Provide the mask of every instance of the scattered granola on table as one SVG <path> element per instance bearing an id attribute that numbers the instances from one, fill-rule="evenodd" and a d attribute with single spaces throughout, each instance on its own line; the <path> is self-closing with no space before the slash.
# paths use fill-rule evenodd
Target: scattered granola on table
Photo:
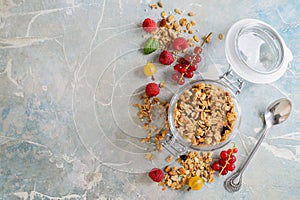
<path id="1" fill-rule="evenodd" d="M 205 83 L 199 83 L 182 93 L 174 108 L 174 118 L 175 126 L 180 136 L 192 145 L 200 147 L 207 146 L 214 146 L 228 139 L 233 129 L 236 118 L 235 106 L 229 93 L 217 85 Z M 191 18 L 197 14 L 194 12 L 187 12 L 178 8 L 176 8 L 171 11 L 161 10 L 160 15 L 161 19 L 157 21 L 147 18 L 143 22 L 142 27 L 148 34 L 143 36 L 148 39 L 144 45 L 144 53 L 148 54 L 160 52 L 158 59 L 159 63 L 165 67 L 169 67 L 173 68 L 174 72 L 171 77 L 178 85 L 183 85 L 186 79 L 190 79 L 194 77 L 194 72 L 198 69 L 198 65 L 202 59 L 202 47 L 206 44 L 211 43 L 212 37 L 212 32 L 202 36 L 196 35 L 196 21 Z M 213 162 L 212 156 L 212 152 L 206 152 L 190 151 L 182 155 L 177 159 L 171 154 L 164 159 L 168 164 L 163 170 L 158 168 L 153 168 L 148 174 L 150 178 L 161 186 L 163 191 L 168 188 L 176 190 L 184 189 L 188 190 L 200 190 L 204 183 L 213 183 L 215 179 L 214 175 L 217 170 L 222 176 L 235 169 L 234 163 L 236 159 L 233 154 L 238 150 L 234 148 L 226 150 L 227 156 L 225 160 L 225 149 L 221 152 L 219 161 Z M 160 100 L 157 96 L 161 88 L 165 87 L 166 83 L 163 81 L 158 84 L 154 83 L 149 83 L 146 88 L 144 95 L 140 95 L 140 102 L 133 105 L 138 108 L 137 115 L 147 135 L 141 142 L 154 144 L 158 153 L 163 150 L 162 142 L 166 139 L 167 134 L 170 130 L 168 119 L 168 115 L 169 103 Z M 149 77 L 154 81 L 154 75 L 156 72 L 156 66 L 152 63 L 148 62 L 144 67 L 144 74 Z M 162 2 L 158 1 L 149 5 L 151 9 L 161 9 L 164 7 Z M 151 161 L 154 160 L 154 155 L 147 152 L 145 158 Z M 224 41 L 224 34 L 219 34 L 219 39 Z M 175 158 L 177 162 L 171 164 Z"/>
<path id="2" fill-rule="evenodd" d="M 171 189 L 178 190 L 186 188 L 188 190 L 190 189 L 189 180 L 194 177 L 199 177 L 205 183 L 210 183 L 214 182 L 214 178 L 215 172 L 211 167 L 212 157 L 212 152 L 205 152 L 199 153 L 196 151 L 191 151 L 186 154 L 181 156 L 176 160 L 181 166 L 172 166 L 168 165 L 164 168 L 165 174 L 165 178 L 158 184 L 163 187 L 162 191 L 167 187 Z"/>
<path id="3" fill-rule="evenodd" d="M 169 129 L 169 125 L 167 117 L 168 107 L 169 109 L 169 103 L 160 100 L 160 98 L 156 97 L 149 97 L 145 92 L 145 94 L 138 96 L 142 103 L 135 103 L 133 106 L 138 108 L 137 116 L 142 124 L 143 129 L 147 132 L 147 136 L 140 141 L 143 143 L 152 143 L 151 138 L 154 138 L 157 152 L 158 151 L 162 151 L 162 146 L 160 142 L 165 139 L 166 136 Z M 147 156 L 146 158 L 149 160 L 154 160 L 153 156 Z M 157 122 L 158 120 L 159 118 L 159 122 Z"/>

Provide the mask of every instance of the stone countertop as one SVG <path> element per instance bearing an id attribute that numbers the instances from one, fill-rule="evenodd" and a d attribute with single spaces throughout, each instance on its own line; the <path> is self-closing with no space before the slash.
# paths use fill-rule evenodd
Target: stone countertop
<path id="1" fill-rule="evenodd" d="M 296 0 L 233 0 L 223 1 L 163 0 L 164 8 L 150 9 L 149 4 L 157 2 L 148 0 L 61 0 L 49 1 L 27 0 L 0 0 L 0 182 L 0 199 L 168 199 L 194 199 L 200 197 L 204 199 L 298 199 L 300 195 L 300 76 L 300 2 Z M 156 153 L 153 161 L 146 160 L 145 156 L 151 147 L 143 145 L 137 141 L 141 139 L 141 130 L 132 128 L 135 114 L 131 106 L 134 100 L 134 94 L 147 82 L 152 80 L 143 76 L 142 67 L 147 62 L 157 62 L 155 54 L 145 56 L 140 50 L 148 35 L 140 29 L 141 23 L 147 16 L 159 21 L 161 12 L 165 10 L 168 14 L 174 12 L 174 7 L 183 10 L 182 16 L 191 11 L 197 13 L 193 17 L 196 23 L 194 35 L 201 37 L 210 32 L 214 32 L 211 44 L 205 47 L 199 74 L 213 74 L 207 66 L 228 66 L 224 53 L 224 42 L 218 39 L 219 32 L 225 34 L 231 25 L 240 19 L 253 18 L 262 20 L 274 27 L 281 35 L 292 52 L 294 58 L 290 63 L 286 72 L 279 80 L 268 84 L 254 84 L 246 82 L 241 94 L 237 95 L 242 111 L 242 121 L 238 134 L 232 141 L 238 146 L 237 167 L 243 162 L 256 142 L 263 125 L 260 115 L 271 101 L 283 97 L 289 98 L 293 104 L 293 109 L 289 119 L 284 123 L 272 128 L 245 173 L 241 190 L 233 194 L 226 191 L 222 185 L 226 177 L 216 177 L 215 183 L 205 184 L 200 191 L 170 190 L 162 191 L 162 188 L 148 178 L 147 171 L 154 167 L 162 167 L 166 165 L 164 160 L 169 152 Z M 166 80 L 165 94 L 170 97 L 178 87 L 170 81 L 171 69 L 160 67 L 155 78 L 159 81 Z"/>

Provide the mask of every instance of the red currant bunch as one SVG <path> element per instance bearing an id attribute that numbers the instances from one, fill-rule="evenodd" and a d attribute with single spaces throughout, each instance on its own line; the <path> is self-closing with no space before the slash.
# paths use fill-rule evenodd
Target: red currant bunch
<path id="1" fill-rule="evenodd" d="M 194 75 L 194 71 L 196 71 L 198 67 L 197 64 L 201 61 L 201 57 L 200 55 L 202 51 L 202 49 L 200 46 L 196 46 L 198 47 L 195 47 L 192 53 L 188 53 L 178 59 L 176 64 L 173 66 L 175 73 L 172 74 L 172 79 L 178 83 L 179 85 L 183 85 L 185 82 L 185 78 L 191 79 Z"/>
<path id="2" fill-rule="evenodd" d="M 236 154 L 238 151 L 237 146 L 236 148 L 235 145 L 233 147 L 228 149 L 229 150 L 222 150 L 220 153 L 220 159 L 212 164 L 212 169 L 219 172 L 219 175 L 225 175 L 230 171 L 234 171 L 236 167 L 234 163 L 236 162 L 236 156 L 233 154 Z"/>

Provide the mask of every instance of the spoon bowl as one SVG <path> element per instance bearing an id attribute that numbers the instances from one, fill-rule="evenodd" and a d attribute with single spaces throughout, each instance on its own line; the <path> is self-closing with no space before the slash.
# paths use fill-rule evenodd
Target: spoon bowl
<path id="1" fill-rule="evenodd" d="M 276 125 L 286 121 L 290 114 L 292 109 L 292 105 L 291 101 L 285 98 L 282 98 L 277 100 L 270 104 L 265 112 L 264 117 L 265 121 L 265 125 L 262 131 L 260 138 L 244 163 L 237 171 L 228 178 L 225 180 L 224 185 L 225 189 L 230 192 L 236 192 L 241 189 L 242 179 L 242 175 L 244 171 L 248 165 L 250 161 L 265 137 L 265 136 L 270 128 L 274 125 Z"/>
<path id="2" fill-rule="evenodd" d="M 290 100 L 283 98 L 284 99 L 279 99 L 274 102 L 271 104 L 269 106 L 266 111 L 264 115 L 266 125 L 271 126 L 279 124 L 283 122 L 288 118 L 291 111 L 292 106 Z"/>

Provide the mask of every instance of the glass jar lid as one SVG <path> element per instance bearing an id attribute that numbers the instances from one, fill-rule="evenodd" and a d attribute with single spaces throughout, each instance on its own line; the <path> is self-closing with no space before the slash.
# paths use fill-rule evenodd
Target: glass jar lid
<path id="1" fill-rule="evenodd" d="M 248 81 L 255 83 L 267 83 L 275 81 L 281 77 L 285 72 L 289 62 L 291 61 L 293 57 L 290 50 L 286 46 L 283 40 L 276 30 L 264 22 L 254 19 L 245 19 L 239 21 L 232 25 L 227 34 L 225 48 L 226 57 L 233 70 L 241 77 Z"/>

